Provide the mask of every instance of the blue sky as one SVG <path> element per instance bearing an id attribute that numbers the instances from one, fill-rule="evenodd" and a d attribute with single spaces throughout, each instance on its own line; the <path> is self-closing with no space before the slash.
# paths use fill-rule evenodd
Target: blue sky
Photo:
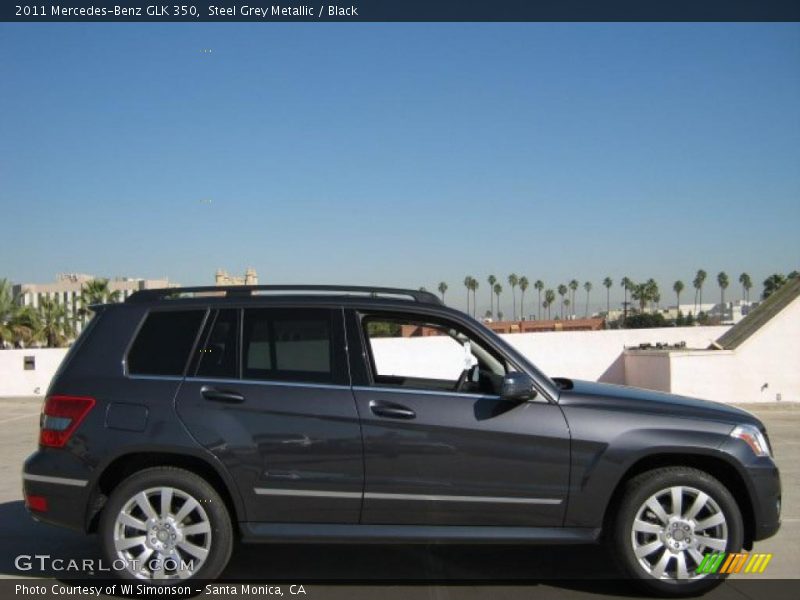
<path id="1" fill-rule="evenodd" d="M 453 303 L 463 303 L 463 278 L 468 273 L 480 278 L 479 308 L 488 303 L 487 275 L 524 274 L 554 287 L 573 278 L 593 281 L 599 303 L 603 276 L 658 279 L 667 301 L 675 278 L 690 284 L 695 270 L 728 271 L 738 296 L 737 274 L 747 270 L 757 282 L 773 271 L 789 272 L 800 263 L 800 24 L 365 24 L 1 25 L 0 33 L 0 207 L 3 217 L 0 275 L 16 281 L 45 282 L 61 271 L 153 277 L 166 275 L 184 284 L 211 284 L 217 267 L 239 273 L 252 264 L 264 282 L 359 283 L 434 288 L 441 279 L 449 282 Z"/>

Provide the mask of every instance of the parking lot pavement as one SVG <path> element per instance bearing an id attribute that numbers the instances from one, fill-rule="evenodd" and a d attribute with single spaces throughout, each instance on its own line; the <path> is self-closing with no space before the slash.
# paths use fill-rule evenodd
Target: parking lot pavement
<path id="1" fill-rule="evenodd" d="M 610 559 L 602 547 L 481 546 L 433 545 L 282 545 L 251 545 L 238 547 L 224 577 L 229 578 L 254 578 L 283 582 L 306 581 L 343 582 L 338 586 L 310 584 L 325 598 L 373 597 L 377 592 L 385 599 L 423 596 L 440 600 L 451 598 L 486 597 L 480 591 L 494 580 L 503 583 L 491 585 L 491 598 L 529 598 L 532 591 L 550 598 L 631 597 L 627 583 L 615 581 Z M 25 457 L 36 448 L 40 399 L 0 399 L 0 520 L 0 578 L 55 576 L 53 572 L 34 570 L 24 573 L 15 568 L 15 557 L 21 554 L 45 554 L 64 559 L 100 558 L 100 552 L 96 538 L 34 522 L 25 511 L 21 495 L 20 469 Z M 788 405 L 747 406 L 766 422 L 783 478 L 783 525 L 777 536 L 756 544 L 756 551 L 774 554 L 767 572 L 759 578 L 800 578 L 797 566 L 800 553 L 800 436 L 800 406 Z M 705 598 L 726 598 L 736 589 L 737 596 L 754 597 L 744 575 L 709 594 Z M 418 585 L 394 587 L 379 584 L 412 579 Z M 356 581 L 368 583 L 356 587 L 346 583 Z M 782 594 L 773 592 L 770 600 L 778 600 Z"/>

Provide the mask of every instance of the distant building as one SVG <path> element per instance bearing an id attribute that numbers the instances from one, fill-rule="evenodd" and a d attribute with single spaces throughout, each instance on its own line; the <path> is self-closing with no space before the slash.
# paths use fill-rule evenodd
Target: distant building
<path id="1" fill-rule="evenodd" d="M 13 294 L 18 304 L 24 306 L 39 307 L 44 297 L 64 305 L 68 314 L 79 333 L 90 316 L 81 313 L 83 306 L 81 299 L 81 293 L 84 285 L 89 282 L 98 278 L 92 275 L 77 273 L 64 273 L 56 275 L 56 282 L 43 284 L 31 283 L 18 284 L 13 286 Z M 136 291 L 147 289 L 170 287 L 175 287 L 179 284 L 169 282 L 168 278 L 158 279 L 147 279 L 124 277 L 115 277 L 108 280 L 108 287 L 110 292 L 119 292 L 119 301 L 123 301 Z"/>
<path id="2" fill-rule="evenodd" d="M 215 274 L 215 285 L 220 286 L 251 285 L 258 285 L 258 276 L 255 269 L 251 267 L 247 268 L 243 277 L 231 275 L 226 271 L 221 269 L 218 269 Z"/>

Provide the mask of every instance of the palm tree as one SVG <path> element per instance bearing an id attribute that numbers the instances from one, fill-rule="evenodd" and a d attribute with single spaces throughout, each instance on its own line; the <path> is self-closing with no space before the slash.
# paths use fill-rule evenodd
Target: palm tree
<path id="1" fill-rule="evenodd" d="M 693 286 L 696 291 L 695 308 L 695 312 L 697 312 L 697 307 L 698 303 L 702 308 L 702 289 L 704 282 L 707 277 L 707 273 L 701 269 L 697 271 L 695 278 L 693 282 Z"/>
<path id="2" fill-rule="evenodd" d="M 568 289 L 566 285 L 560 284 L 557 289 L 558 293 L 561 297 L 561 318 L 563 321 L 564 315 L 564 298 L 567 293 Z"/>
<path id="3" fill-rule="evenodd" d="M 479 281 L 473 277 L 470 284 L 470 288 L 472 292 L 473 296 L 473 307 L 472 305 L 473 313 L 473 317 L 477 316 L 476 315 L 476 291 L 479 287 Z"/>
<path id="4" fill-rule="evenodd" d="M 508 282 L 511 287 L 512 291 L 512 320 L 516 320 L 516 314 L 515 293 L 515 289 L 518 284 L 519 280 L 516 274 L 513 273 L 508 276 Z"/>
<path id="5" fill-rule="evenodd" d="M 492 313 L 492 318 L 494 315 L 494 294 L 493 296 L 494 286 L 497 282 L 497 278 L 493 275 L 491 275 L 486 279 L 489 284 L 490 301 L 490 305 Z M 498 308 L 499 310 L 499 305 Z"/>
<path id="6" fill-rule="evenodd" d="M 658 286 L 654 279 L 650 278 L 645 284 L 647 291 L 647 297 L 651 304 L 651 313 L 654 307 L 653 304 L 657 304 L 660 299 L 660 294 Z"/>
<path id="7" fill-rule="evenodd" d="M 13 338 L 10 323 L 12 320 L 17 307 L 14 301 L 10 282 L 4 278 L 0 280 L 0 348 L 6 342 L 11 342 Z"/>
<path id="8" fill-rule="evenodd" d="M 521 320 L 525 320 L 524 309 L 524 295 L 529 286 L 529 282 L 527 276 L 522 276 L 519 280 L 519 285 L 521 292 L 520 316 Z"/>
<path id="9" fill-rule="evenodd" d="M 448 288 L 448 284 L 443 281 L 439 283 L 438 287 L 438 291 L 440 292 L 442 300 L 443 304 L 445 299 L 445 294 Z"/>
<path id="10" fill-rule="evenodd" d="M 677 314 L 680 315 L 680 295 L 684 288 L 684 283 L 680 280 L 676 280 L 673 285 L 673 290 L 676 294 L 677 308 Z"/>
<path id="11" fill-rule="evenodd" d="M 35 339 L 46 342 L 47 347 L 52 348 L 62 346 L 71 338 L 75 336 L 75 329 L 69 318 L 65 305 L 46 297 L 41 299 L 39 306 L 38 317 L 39 318 L 38 327 L 34 334 Z"/>
<path id="12" fill-rule="evenodd" d="M 722 270 L 717 276 L 717 281 L 720 288 L 721 296 L 721 309 L 724 315 L 725 306 L 724 308 L 725 300 L 725 291 L 729 285 L 729 278 L 727 274 Z"/>
<path id="13" fill-rule="evenodd" d="M 613 280 L 608 276 L 603 279 L 603 285 L 607 291 L 607 318 L 610 313 L 610 290 L 613 285 Z"/>
<path id="14" fill-rule="evenodd" d="M 627 319 L 628 299 L 628 292 L 633 288 L 633 283 L 631 279 L 626 276 L 621 279 L 621 285 L 624 290 L 623 315 L 623 319 Z"/>
<path id="15" fill-rule="evenodd" d="M 744 271 L 739 277 L 739 281 L 742 286 L 742 299 L 748 301 L 749 301 L 749 291 L 752 287 L 752 281 L 749 275 Z"/>
<path id="16" fill-rule="evenodd" d="M 637 300 L 639 304 L 640 312 L 644 312 L 646 306 L 651 297 L 650 294 L 650 289 L 647 283 L 642 283 L 638 284 L 633 284 L 631 292 L 632 299 Z"/>
<path id="17" fill-rule="evenodd" d="M 547 289 L 545 292 L 545 306 L 547 309 L 547 313 L 548 319 L 549 321 L 551 317 L 551 313 L 550 311 L 552 304 L 555 300 L 556 296 L 555 292 L 551 289 Z"/>
<path id="18" fill-rule="evenodd" d="M 83 317 L 87 316 L 91 311 L 89 307 L 96 304 L 119 302 L 120 298 L 120 294 L 119 290 L 111 291 L 109 288 L 109 279 L 97 278 L 83 284 L 81 289 L 80 300 L 81 307 L 78 311 L 78 314 Z"/>
<path id="19" fill-rule="evenodd" d="M 467 291 L 467 311 L 466 309 L 467 314 L 470 314 L 470 296 L 472 276 L 468 275 L 464 279 L 463 283 Z"/>
<path id="20" fill-rule="evenodd" d="M 500 295 L 503 290 L 501 283 L 495 283 L 492 289 L 497 298 L 497 310 L 498 320 L 502 319 L 501 318 L 500 305 Z"/>
<path id="21" fill-rule="evenodd" d="M 538 280 L 534 283 L 534 287 L 538 293 L 538 305 L 537 309 L 538 315 L 538 319 L 541 320 L 541 312 L 542 302 L 541 295 L 544 288 L 544 284 L 542 280 Z"/>
<path id="22" fill-rule="evenodd" d="M 576 291 L 579 287 L 579 283 L 576 279 L 572 279 L 568 284 L 571 291 L 571 303 L 573 307 L 573 311 L 572 316 L 574 316 L 574 307 L 576 306 L 575 301 L 575 295 Z M 569 315 L 569 310 L 568 313 Z"/>
<path id="23" fill-rule="evenodd" d="M 586 292 L 586 303 L 585 318 L 589 318 L 588 317 L 589 295 L 593 287 L 592 283 L 588 281 L 584 283 L 584 288 Z"/>

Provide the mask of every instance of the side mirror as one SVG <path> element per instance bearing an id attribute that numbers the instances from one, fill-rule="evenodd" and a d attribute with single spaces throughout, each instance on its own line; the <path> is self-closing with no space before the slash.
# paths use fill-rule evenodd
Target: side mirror
<path id="1" fill-rule="evenodd" d="M 504 376 L 501 395 L 501 399 L 518 402 L 525 402 L 533 399 L 538 394 L 534 388 L 532 379 L 527 374 L 520 372 L 510 372 Z"/>

